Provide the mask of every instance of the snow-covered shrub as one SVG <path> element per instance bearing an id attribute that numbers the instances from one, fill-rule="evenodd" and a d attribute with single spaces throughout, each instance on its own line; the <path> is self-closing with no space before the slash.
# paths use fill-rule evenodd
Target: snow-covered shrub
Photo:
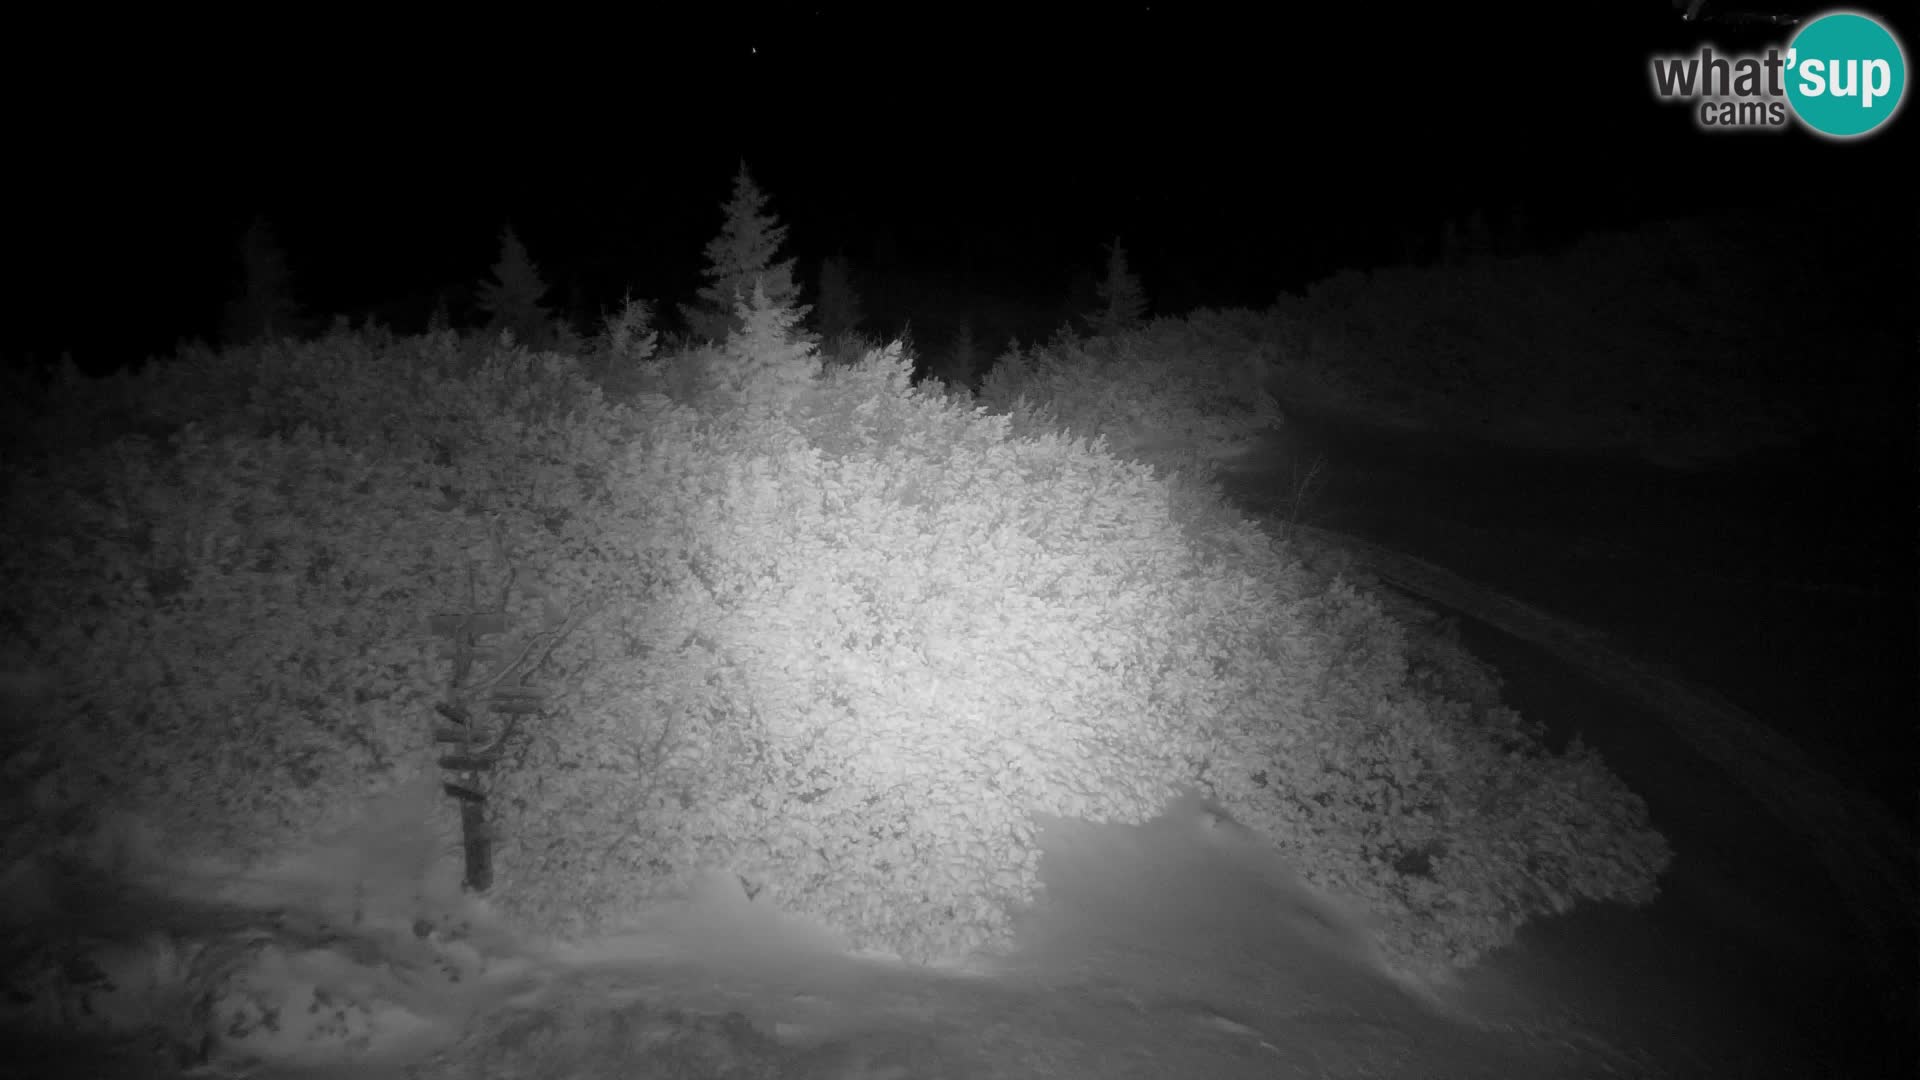
<path id="1" fill-rule="evenodd" d="M 898 358 L 878 357 L 821 379 L 779 423 L 647 410 L 623 492 L 631 564 L 654 585 L 644 609 L 627 613 L 617 637 L 648 646 L 593 668 L 573 711 L 506 781 L 502 899 L 529 918 L 602 928 L 700 870 L 727 869 L 749 893 L 828 921 L 861 944 L 919 958 L 949 955 L 999 940 L 1009 906 L 1032 896 L 1036 853 L 1026 822 L 1035 813 L 1137 822 L 1183 785 L 1202 787 L 1296 859 L 1316 884 L 1365 901 L 1379 913 L 1387 953 L 1409 969 L 1467 960 L 1508 936 L 1526 918 L 1579 898 L 1645 900 L 1666 853 L 1638 802 L 1587 753 L 1552 759 L 1520 718 L 1485 701 L 1486 686 L 1452 676 L 1476 701 L 1452 701 L 1411 679 L 1399 626 L 1351 588 L 1326 591 L 1281 547 L 1197 486 L 1173 486 L 1078 439 L 1036 429 L 1016 438 L 1013 421 L 913 388 Z"/>
<path id="2" fill-rule="evenodd" d="M 644 415 L 621 490 L 632 502 L 621 538 L 656 589 L 626 632 L 654 648 L 595 668 L 574 708 L 507 781 L 501 902 L 528 915 L 602 927 L 696 871 L 726 868 L 753 894 L 829 921 L 860 944 L 919 958 L 952 955 L 1001 938 L 1009 906 L 1032 897 L 1038 856 L 1027 822 L 1034 812 L 1133 822 L 1152 816 L 1191 772 L 1204 727 L 1186 693 L 1151 681 L 1143 653 L 1171 651 L 1186 628 L 1158 616 L 1178 604 L 1189 552 L 1163 486 L 1146 471 L 1057 434 L 1011 441 L 1006 422 L 918 388 L 896 351 L 829 374 L 784 420 L 711 419 L 663 408 Z"/>
<path id="3" fill-rule="evenodd" d="M 1203 789 L 1299 864 L 1312 884 L 1363 902 L 1378 921 L 1383 951 L 1402 970 L 1423 975 L 1470 963 L 1536 915 L 1563 913 L 1579 900 L 1649 903 L 1671 855 L 1663 838 L 1648 825 L 1645 804 L 1578 741 L 1558 757 L 1545 749 L 1539 729 L 1505 707 L 1450 698 L 1410 679 L 1405 631 L 1369 597 L 1343 582 L 1271 619 L 1253 648 L 1273 657 L 1268 665 L 1234 665 L 1223 678 L 1239 684 L 1235 707 L 1220 726 Z M 1447 671 L 1439 682 L 1484 692 L 1487 684 L 1470 671 Z"/>
<path id="4" fill-rule="evenodd" d="M 1187 320 L 1162 318 L 1139 330 L 1086 339 L 1063 333 L 1051 344 L 1022 355 L 1004 355 L 987 377 L 979 397 L 982 404 L 995 411 L 1009 411 L 1017 397 L 1048 410 L 1067 430 L 1086 438 L 1103 437 L 1113 454 L 1151 464 L 1163 474 L 1178 471 L 1202 476 L 1251 448 L 1259 433 L 1282 422 L 1278 405 L 1262 383 L 1265 358 L 1259 340 L 1246 338 L 1230 346 L 1215 319 L 1198 327 Z"/>
<path id="5" fill-rule="evenodd" d="M 448 334 L 401 341 L 338 335 L 318 343 L 191 358 L 150 378 L 114 421 L 136 432 L 23 461 L 9 477 L 0 568 L 16 586 L 0 603 L 0 657 L 49 677 L 45 714 L 0 760 L 6 780 L 56 829 L 63 809 L 129 810 L 154 823 L 183 851 L 257 857 L 346 822 L 365 798 L 431 770 L 431 705 L 447 674 L 424 623 L 439 612 L 476 610 L 507 581 L 510 621 L 538 621 L 554 605 L 589 613 L 538 672 L 553 705 L 514 745 L 489 787 L 500 910 L 541 928 L 608 929 L 713 870 L 733 873 L 751 895 L 824 920 L 863 945 L 917 958 L 949 956 L 1004 939 L 1010 910 L 1038 887 L 1032 814 L 1131 822 L 1155 815 L 1182 787 L 1200 787 L 1296 860 L 1314 883 L 1364 901 L 1380 915 L 1388 954 L 1409 968 L 1463 960 L 1506 938 L 1526 918 L 1581 898 L 1646 900 L 1667 854 L 1638 801 L 1578 746 L 1559 758 L 1470 679 L 1416 680 L 1400 627 L 1362 594 L 1325 583 L 1198 482 L 1169 480 L 1045 421 L 1061 397 L 1002 416 L 920 388 L 897 350 L 783 386 L 780 408 L 689 408 L 653 392 L 610 406 L 564 355 L 472 350 Z"/>
<path id="6" fill-rule="evenodd" d="M 49 674 L 55 690 L 1 764 L 49 825 L 60 811 L 137 813 L 181 852 L 247 860 L 351 819 L 361 799 L 430 768 L 430 702 L 448 675 L 423 622 L 437 611 L 468 610 L 510 573 L 490 535 L 493 516 L 559 528 L 593 488 L 592 468 L 619 429 L 565 357 L 508 352 L 470 363 L 451 336 L 395 344 L 339 335 L 319 342 L 191 356 L 138 377 L 146 395 L 114 421 L 133 433 L 62 447 L 11 462 L 0 566 L 13 586 L 0 602 L 0 631 L 9 654 Z M 85 384 L 58 406 L 88 412 Z"/>

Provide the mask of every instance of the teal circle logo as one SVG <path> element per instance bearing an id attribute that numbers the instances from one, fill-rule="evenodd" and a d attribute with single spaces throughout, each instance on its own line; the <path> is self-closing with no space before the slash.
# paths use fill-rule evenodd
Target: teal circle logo
<path id="1" fill-rule="evenodd" d="M 1869 133 L 1889 120 L 1901 105 L 1905 82 L 1904 54 L 1892 33 L 1873 18 L 1852 12 L 1832 12 L 1810 20 L 1790 41 L 1787 55 L 1786 94 L 1792 108 L 1801 121 L 1820 134 L 1836 138 L 1849 138 Z"/>

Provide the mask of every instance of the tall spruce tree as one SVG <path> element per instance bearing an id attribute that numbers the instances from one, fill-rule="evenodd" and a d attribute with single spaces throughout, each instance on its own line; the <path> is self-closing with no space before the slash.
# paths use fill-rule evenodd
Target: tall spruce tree
<path id="1" fill-rule="evenodd" d="M 503 230 L 499 260 L 491 267 L 493 278 L 479 283 L 476 304 L 490 317 L 486 329 L 490 334 L 509 329 L 517 342 L 532 348 L 544 348 L 552 335 L 553 328 L 551 316 L 541 302 L 548 288 L 512 227 Z"/>
<path id="2" fill-rule="evenodd" d="M 241 278 L 237 294 L 226 305 L 223 322 L 223 336 L 229 344 L 237 345 L 299 333 L 302 316 L 299 305 L 293 298 L 286 254 L 276 241 L 269 223 L 262 217 L 255 217 L 238 245 Z"/>
<path id="3" fill-rule="evenodd" d="M 787 228 L 765 209 L 769 198 L 758 189 L 743 160 L 735 179 L 732 199 L 722 207 L 726 216 L 719 234 L 706 245 L 705 285 L 699 289 L 697 302 L 680 306 L 692 337 L 720 343 L 741 324 L 737 306 L 749 302 L 757 285 L 773 307 L 788 309 L 803 319 L 811 309 L 798 304 L 798 289 L 794 277 L 795 259 L 776 259 L 786 240 Z"/>
<path id="4" fill-rule="evenodd" d="M 716 383 L 743 404 L 776 408 L 794 400 L 818 373 L 821 365 L 816 346 L 802 330 L 800 309 L 774 302 L 757 280 L 750 295 L 736 304 L 735 325 L 712 363 Z"/>
<path id="5" fill-rule="evenodd" d="M 598 360 L 602 371 L 610 373 L 625 372 L 654 356 L 659 344 L 659 336 L 652 326 L 653 310 L 648 302 L 633 297 L 629 291 L 618 310 L 605 315 L 599 332 L 589 345 L 589 353 Z"/>
<path id="6" fill-rule="evenodd" d="M 1099 304 L 1086 321 L 1093 332 L 1099 334 L 1114 333 L 1137 326 L 1143 321 L 1147 310 L 1147 301 L 1140 279 L 1129 270 L 1120 238 L 1116 236 L 1109 246 L 1105 275 L 1095 288 Z"/>

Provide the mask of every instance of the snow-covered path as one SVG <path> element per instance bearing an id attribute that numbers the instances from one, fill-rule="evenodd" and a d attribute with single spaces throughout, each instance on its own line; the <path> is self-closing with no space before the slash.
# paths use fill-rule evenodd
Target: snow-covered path
<path id="1" fill-rule="evenodd" d="M 1285 865 L 1194 804 L 1139 827 L 1053 821 L 1044 830 L 1046 901 L 1023 920 L 1016 950 L 966 972 L 917 970 L 822 952 L 777 930 L 774 916 L 727 895 L 663 919 L 657 932 L 677 942 L 685 962 L 610 959 L 552 971 L 541 990 L 500 1006 L 456 1049 L 408 1076 L 611 1076 L 670 1057 L 686 1065 L 676 1076 L 937 1077 L 1592 1077 L 1661 1075 L 1652 1063 L 1607 1046 L 1597 1033 L 1568 1024 L 1490 1031 L 1405 992 L 1378 971 L 1339 914 L 1301 888 Z"/>

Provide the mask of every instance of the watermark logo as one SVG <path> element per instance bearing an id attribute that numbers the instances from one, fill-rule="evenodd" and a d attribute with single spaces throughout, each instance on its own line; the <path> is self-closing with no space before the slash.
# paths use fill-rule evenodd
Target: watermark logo
<path id="1" fill-rule="evenodd" d="M 1880 130 L 1898 112 L 1904 97 L 1906 66 L 1901 44 L 1887 27 L 1873 17 L 1851 11 L 1832 11 L 1808 19 L 1786 43 L 1755 53 L 1721 53 L 1706 45 L 1694 54 L 1654 56 L 1649 64 L 1654 93 L 1661 100 L 1691 103 L 1698 128 L 1711 131 L 1759 131 L 1784 129 L 1795 121 L 1819 137 L 1848 140 Z"/>

